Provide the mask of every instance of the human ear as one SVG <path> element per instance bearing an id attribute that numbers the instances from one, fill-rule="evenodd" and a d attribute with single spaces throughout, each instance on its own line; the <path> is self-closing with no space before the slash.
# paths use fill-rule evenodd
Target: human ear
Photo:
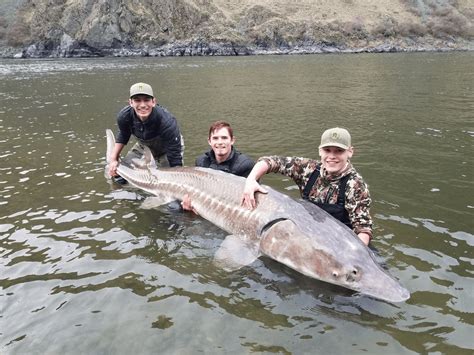
<path id="1" fill-rule="evenodd" d="M 349 147 L 347 151 L 348 151 L 348 158 L 351 158 L 353 156 L 354 152 L 354 150 L 352 146 L 350 147 Z"/>

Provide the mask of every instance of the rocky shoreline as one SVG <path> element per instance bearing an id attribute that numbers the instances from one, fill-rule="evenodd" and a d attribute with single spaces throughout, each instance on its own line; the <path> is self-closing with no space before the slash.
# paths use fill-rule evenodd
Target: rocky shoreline
<path id="1" fill-rule="evenodd" d="M 318 43 L 303 43 L 292 46 L 268 47 L 249 45 L 240 45 L 232 43 L 225 43 L 198 41 L 176 42 L 157 47 L 150 47 L 134 48 L 130 47 L 114 48 L 105 48 L 101 49 L 79 44 L 69 38 L 63 38 L 59 46 L 51 48 L 42 43 L 33 44 L 25 48 L 0 47 L 0 57 L 17 59 L 32 58 L 80 58 L 103 57 L 165 57 L 188 56 L 238 56 L 261 55 L 292 55 L 338 53 L 387 53 L 410 52 L 437 52 L 460 51 L 474 51 L 474 44 L 470 41 L 438 41 L 430 43 L 420 43 L 416 42 L 410 43 L 406 41 L 351 45 L 322 42 Z"/>
<path id="2" fill-rule="evenodd" d="M 474 11 L 468 0 L 448 2 L 427 0 L 421 1 L 389 0 L 345 1 L 341 2 L 277 1 L 178 0 L 174 1 L 158 0 L 111 0 L 100 2 L 92 0 L 51 0 L 45 1 L 3 0 L 0 5 L 0 58 L 63 58 L 120 57 L 225 56 L 279 54 L 372 53 L 454 51 L 474 51 Z"/>

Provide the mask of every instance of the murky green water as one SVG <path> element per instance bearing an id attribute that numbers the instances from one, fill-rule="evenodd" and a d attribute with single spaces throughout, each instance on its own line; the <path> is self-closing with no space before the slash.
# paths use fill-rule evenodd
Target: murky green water
<path id="1" fill-rule="evenodd" d="M 0 352 L 8 354 L 143 354 L 246 353 L 391 354 L 471 354 L 474 349 L 474 221 L 473 172 L 474 112 L 474 53 L 418 54 L 284 56 L 217 58 L 175 58 L 0 61 Z M 372 211 L 376 225 L 373 246 L 379 250 L 380 261 L 413 293 L 411 299 L 401 304 L 390 304 L 309 279 L 263 257 L 250 266 L 230 274 L 213 266 L 213 256 L 226 234 L 205 220 L 164 207 L 154 211 L 139 208 L 145 194 L 110 187 L 103 177 L 106 127 L 115 129 L 115 113 L 126 103 L 128 87 L 137 80 L 152 83 L 159 101 L 178 117 L 186 141 L 185 164 L 192 165 L 196 156 L 206 150 L 208 124 L 219 118 L 233 123 L 239 149 L 255 158 L 266 153 L 316 157 L 320 134 L 328 127 L 342 125 L 351 131 L 356 152 L 353 162 L 369 184 L 374 202 Z M 291 195 L 298 196 L 290 181 L 274 174 L 263 181 Z"/>

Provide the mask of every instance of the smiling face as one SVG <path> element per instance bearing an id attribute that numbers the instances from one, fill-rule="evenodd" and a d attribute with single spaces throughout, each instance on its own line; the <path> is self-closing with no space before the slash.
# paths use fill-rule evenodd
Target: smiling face
<path id="1" fill-rule="evenodd" d="M 147 95 L 136 95 L 129 99 L 129 103 L 133 108 L 138 117 L 143 121 L 147 119 L 151 113 L 154 106 L 155 106 L 156 102 L 155 98 L 152 97 Z"/>
<path id="2" fill-rule="evenodd" d="M 234 144 L 235 140 L 229 131 L 227 127 L 223 127 L 215 130 L 211 133 L 208 139 L 208 142 L 214 152 L 217 161 L 220 163 L 224 161 L 228 158 L 230 154 L 232 149 L 232 145 Z"/>
<path id="3" fill-rule="evenodd" d="M 354 148 L 350 147 L 346 150 L 338 147 L 332 146 L 328 146 L 319 149 L 319 154 L 321 158 L 322 165 L 330 175 L 338 175 L 346 167 L 348 160 L 352 157 Z"/>

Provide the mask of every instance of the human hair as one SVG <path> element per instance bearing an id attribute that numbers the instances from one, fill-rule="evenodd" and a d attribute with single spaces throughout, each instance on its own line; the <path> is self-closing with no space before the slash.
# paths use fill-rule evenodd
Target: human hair
<path id="1" fill-rule="evenodd" d="M 215 122 L 210 126 L 209 130 L 209 134 L 208 137 L 211 138 L 212 134 L 217 130 L 221 129 L 222 128 L 227 128 L 231 139 L 233 138 L 233 130 L 230 124 L 224 121 L 220 120 Z"/>

